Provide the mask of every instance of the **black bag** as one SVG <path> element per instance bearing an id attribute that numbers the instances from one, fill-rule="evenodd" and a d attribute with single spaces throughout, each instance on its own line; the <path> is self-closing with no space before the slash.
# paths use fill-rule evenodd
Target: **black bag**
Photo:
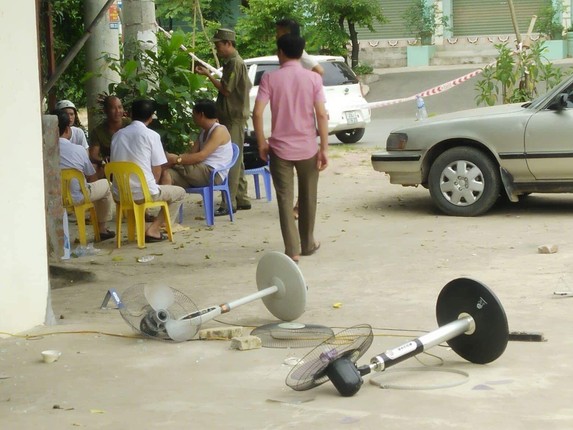
<path id="1" fill-rule="evenodd" d="M 258 147 L 256 139 L 254 136 L 246 135 L 243 150 L 243 158 L 244 166 L 245 170 L 259 168 L 267 165 L 267 162 L 263 160 L 259 157 Z"/>

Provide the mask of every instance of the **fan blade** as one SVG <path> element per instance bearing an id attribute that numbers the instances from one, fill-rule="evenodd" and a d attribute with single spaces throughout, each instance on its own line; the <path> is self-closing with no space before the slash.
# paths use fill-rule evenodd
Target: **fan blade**
<path id="1" fill-rule="evenodd" d="M 180 342 L 189 340 L 196 334 L 197 330 L 197 326 L 189 319 L 183 320 L 168 320 L 165 324 L 165 328 L 169 337 L 176 342 Z"/>
<path id="2" fill-rule="evenodd" d="M 168 309 L 175 301 L 175 298 L 172 289 L 166 286 L 158 285 L 145 285 L 144 292 L 145 297 L 148 302 L 152 308 L 156 311 Z"/>

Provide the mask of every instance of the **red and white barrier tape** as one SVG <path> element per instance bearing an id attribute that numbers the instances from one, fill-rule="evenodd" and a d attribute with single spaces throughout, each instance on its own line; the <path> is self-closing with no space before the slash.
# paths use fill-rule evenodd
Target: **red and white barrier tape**
<path id="1" fill-rule="evenodd" d="M 368 108 L 373 109 L 396 104 L 414 100 L 419 96 L 422 97 L 426 97 L 431 96 L 445 92 L 466 81 L 482 73 L 482 71 L 486 68 L 496 64 L 493 62 L 484 67 L 484 68 L 473 71 L 465 75 L 440 85 L 408 97 L 397 99 L 387 100 L 376 102 L 372 102 L 362 106 L 362 108 Z"/>

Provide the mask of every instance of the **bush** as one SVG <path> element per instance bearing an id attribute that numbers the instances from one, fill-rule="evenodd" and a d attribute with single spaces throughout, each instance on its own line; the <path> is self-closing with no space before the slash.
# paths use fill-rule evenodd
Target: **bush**
<path id="1" fill-rule="evenodd" d="M 546 44 L 542 41 L 532 44 L 531 48 L 525 49 L 513 55 L 512 50 L 505 44 L 494 45 L 500 52 L 495 66 L 485 68 L 481 74 L 481 78 L 476 84 L 476 89 L 479 93 L 476 97 L 477 105 L 485 104 L 490 106 L 496 104 L 501 96 L 502 103 L 511 103 L 526 102 L 538 96 L 540 89 L 544 92 L 550 89 L 561 81 L 565 73 L 544 58 L 543 53 Z"/>
<path id="2" fill-rule="evenodd" d="M 373 72 L 373 67 L 367 64 L 364 64 L 360 63 L 354 67 L 353 70 L 357 75 L 369 74 Z"/>

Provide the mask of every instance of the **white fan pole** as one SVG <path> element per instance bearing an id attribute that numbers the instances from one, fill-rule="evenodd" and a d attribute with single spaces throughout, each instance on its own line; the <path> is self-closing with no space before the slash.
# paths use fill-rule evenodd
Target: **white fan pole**
<path id="1" fill-rule="evenodd" d="M 222 313 L 225 313 L 237 307 L 276 293 L 279 291 L 279 287 L 275 286 L 271 286 L 252 294 L 247 296 L 230 302 L 226 304 L 221 305 Z"/>
<path id="2" fill-rule="evenodd" d="M 237 307 L 276 293 L 280 290 L 276 285 L 269 287 L 247 296 L 218 306 L 214 306 L 201 310 L 190 315 L 185 318 L 191 321 L 199 321 L 195 324 L 200 324 L 208 321 L 222 314 L 230 312 L 233 309 Z"/>

